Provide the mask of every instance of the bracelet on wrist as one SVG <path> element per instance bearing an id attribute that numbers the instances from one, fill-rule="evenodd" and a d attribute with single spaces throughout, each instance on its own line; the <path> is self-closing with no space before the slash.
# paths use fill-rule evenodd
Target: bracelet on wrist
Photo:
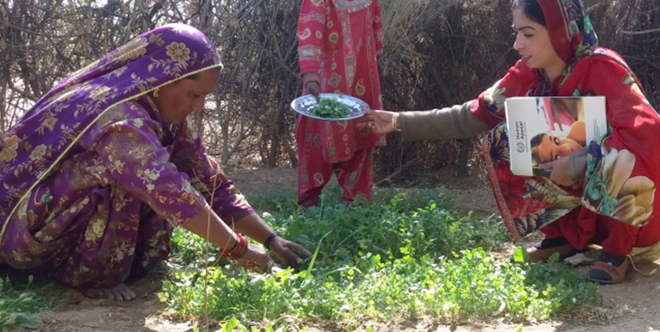
<path id="1" fill-rule="evenodd" d="M 400 114 L 398 113 L 394 113 L 392 116 L 391 123 L 393 131 L 400 131 L 401 129 L 399 125 L 398 119 Z"/>
<path id="2" fill-rule="evenodd" d="M 270 250 L 270 242 L 275 238 L 279 236 L 280 238 L 281 236 L 281 234 L 277 232 L 274 232 L 269 235 L 269 236 L 263 243 L 264 247 Z"/>
<path id="3" fill-rule="evenodd" d="M 244 256 L 247 252 L 248 248 L 248 241 L 242 236 L 236 233 L 237 239 L 235 243 L 230 250 L 220 250 L 220 256 L 224 258 L 228 258 L 233 260 L 237 260 Z"/>
<path id="4" fill-rule="evenodd" d="M 240 239 L 238 238 L 236 238 L 233 246 L 230 248 L 226 250 L 223 251 L 230 253 L 228 252 L 231 252 L 236 249 L 239 244 L 240 244 Z"/>

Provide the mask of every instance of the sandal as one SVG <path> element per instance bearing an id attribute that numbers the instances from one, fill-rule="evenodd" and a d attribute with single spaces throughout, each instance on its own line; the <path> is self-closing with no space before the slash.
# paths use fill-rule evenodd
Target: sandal
<path id="1" fill-rule="evenodd" d="M 554 253 L 559 253 L 561 259 L 569 257 L 577 253 L 578 252 L 575 248 L 571 246 L 565 238 L 559 237 L 560 238 L 545 239 L 535 246 L 531 251 L 527 251 L 526 257 L 525 261 L 532 262 L 544 262 L 548 260 Z"/>
<path id="2" fill-rule="evenodd" d="M 587 273 L 588 280 L 602 284 L 614 284 L 621 283 L 624 279 L 629 265 L 629 261 L 626 256 L 615 256 L 603 251 L 598 260 Z"/>

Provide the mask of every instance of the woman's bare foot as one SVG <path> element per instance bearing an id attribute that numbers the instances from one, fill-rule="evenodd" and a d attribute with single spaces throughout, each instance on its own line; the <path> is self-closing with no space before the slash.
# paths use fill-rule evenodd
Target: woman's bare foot
<path id="1" fill-rule="evenodd" d="M 130 301 L 136 298 L 135 292 L 123 283 L 115 286 L 107 287 L 90 288 L 81 290 L 81 291 L 85 296 L 96 299 L 104 299 L 122 301 Z"/>

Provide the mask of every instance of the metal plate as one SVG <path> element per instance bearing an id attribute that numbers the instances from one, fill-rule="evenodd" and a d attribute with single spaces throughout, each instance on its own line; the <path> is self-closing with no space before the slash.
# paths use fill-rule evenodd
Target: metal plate
<path id="1" fill-rule="evenodd" d="M 350 116 L 341 118 L 325 118 L 314 115 L 314 111 L 318 105 L 318 103 L 313 95 L 306 95 L 296 98 L 291 104 L 292 109 L 301 114 L 316 119 L 330 121 L 338 121 L 349 120 L 361 117 L 369 107 L 367 103 L 357 98 L 351 96 L 331 93 L 320 93 L 320 99 L 334 99 L 348 107 Z"/>

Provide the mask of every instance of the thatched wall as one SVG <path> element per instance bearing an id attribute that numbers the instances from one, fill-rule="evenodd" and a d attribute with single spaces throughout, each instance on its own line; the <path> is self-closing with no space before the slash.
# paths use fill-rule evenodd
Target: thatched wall
<path id="1" fill-rule="evenodd" d="M 213 105 L 199 120 L 204 124 L 206 142 L 210 152 L 227 164 L 260 163 L 272 166 L 296 165 L 295 115 L 289 108 L 290 101 L 300 94 L 295 37 L 299 7 L 299 1 L 247 0 L 205 0 L 185 1 L 163 0 L 109 0 L 100 5 L 93 1 L 57 0 L 46 1 L 28 0 L 0 0 L 0 97 L 0 132 L 6 130 L 28 105 L 49 89 L 56 81 L 141 32 L 167 22 L 177 21 L 193 24 L 205 32 L 221 48 L 226 65 Z M 380 60 L 385 107 L 392 110 L 425 109 L 447 106 L 469 100 L 496 81 L 517 58 L 511 46 L 513 42 L 509 0 L 381 0 L 384 8 L 385 52 Z M 660 106 L 660 11 L 653 0 L 586 0 L 603 45 L 617 50 L 627 59 L 642 81 L 653 105 Z M 398 176 L 407 177 L 426 170 L 450 166 L 457 162 L 461 148 L 467 149 L 466 160 L 476 170 L 479 163 L 473 140 L 438 142 L 402 143 L 397 135 L 390 135 L 387 148 L 379 149 L 377 170 L 382 178 L 407 166 Z"/>

